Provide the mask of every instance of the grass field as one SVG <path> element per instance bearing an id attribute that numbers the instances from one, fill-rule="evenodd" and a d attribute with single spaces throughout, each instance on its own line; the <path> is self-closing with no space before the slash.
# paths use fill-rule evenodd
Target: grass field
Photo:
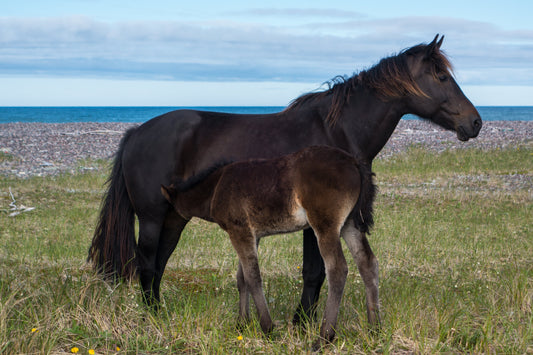
<path id="1" fill-rule="evenodd" d="M 237 259 L 226 235 L 214 225 L 195 220 L 190 223 L 169 263 L 163 281 L 163 309 L 155 316 L 142 306 L 138 283 L 111 285 L 101 281 L 85 262 L 100 203 L 107 172 L 107 162 L 80 162 L 98 169 L 80 174 L 28 179 L 0 178 L 0 347 L 0 353 L 12 354 L 71 353 L 87 354 L 142 353 L 240 353 L 295 354 L 308 352 L 318 333 L 318 324 L 311 324 L 308 331 L 293 327 L 290 322 L 301 292 L 301 236 L 297 234 L 270 237 L 261 242 L 260 255 L 266 296 L 274 318 L 279 324 L 270 338 L 263 337 L 256 321 L 244 329 L 236 329 L 237 297 L 235 282 Z M 383 325 L 381 333 L 370 332 L 367 326 L 363 285 L 353 262 L 349 260 L 350 272 L 341 307 L 336 341 L 324 349 L 324 353 L 533 353 L 533 193 L 531 183 L 533 171 L 533 149 L 531 145 L 501 151 L 463 150 L 436 155 L 417 147 L 390 159 L 374 162 L 379 192 L 375 207 L 375 227 L 369 240 L 380 262 L 380 285 Z M 12 194 L 17 207 L 36 207 L 32 210 L 9 217 Z M 323 308 L 326 291 L 324 287 L 319 308 Z"/>

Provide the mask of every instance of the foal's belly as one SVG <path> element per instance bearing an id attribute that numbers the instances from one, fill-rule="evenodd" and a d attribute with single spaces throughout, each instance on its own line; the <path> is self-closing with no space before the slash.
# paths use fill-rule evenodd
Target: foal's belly
<path id="1" fill-rule="evenodd" d="M 306 211 L 301 206 L 297 206 L 293 211 L 287 214 L 278 216 L 278 218 L 265 221 L 256 221 L 254 230 L 256 237 L 261 237 L 278 234 L 290 233 L 304 229 L 309 227 Z"/>

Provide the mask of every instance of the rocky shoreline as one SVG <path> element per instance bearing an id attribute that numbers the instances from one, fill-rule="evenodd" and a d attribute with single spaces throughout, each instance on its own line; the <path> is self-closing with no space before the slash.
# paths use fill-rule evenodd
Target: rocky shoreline
<path id="1" fill-rule="evenodd" d="M 128 129 L 139 125 L 134 123 L 71 123 L 57 124 L 35 123 L 9 123 L 0 125 L 0 176 L 24 177 L 50 175 L 66 172 L 75 172 L 93 168 L 79 162 L 112 158 L 124 132 Z M 455 133 L 444 130 L 428 122 L 415 120 L 402 120 L 378 158 L 386 158 L 403 151 L 411 145 L 421 146 L 436 152 L 452 149 L 478 148 L 487 150 L 497 148 L 516 147 L 533 144 L 533 121 L 502 121 L 484 122 L 484 126 L 478 138 L 463 143 L 457 140 Z"/>

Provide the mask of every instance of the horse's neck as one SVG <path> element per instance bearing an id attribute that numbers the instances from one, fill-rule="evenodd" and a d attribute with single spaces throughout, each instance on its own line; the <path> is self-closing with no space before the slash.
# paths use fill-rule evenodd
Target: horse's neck
<path id="1" fill-rule="evenodd" d="M 340 125 L 348 141 L 353 154 L 357 155 L 370 163 L 386 144 L 405 112 L 404 106 L 398 101 L 394 101 L 384 102 L 369 92 L 361 90 L 350 99 L 337 123 Z"/>

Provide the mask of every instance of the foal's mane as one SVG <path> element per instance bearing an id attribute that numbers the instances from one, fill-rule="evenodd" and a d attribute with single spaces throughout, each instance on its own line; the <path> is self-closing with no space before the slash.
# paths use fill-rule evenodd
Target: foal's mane
<path id="1" fill-rule="evenodd" d="M 186 180 L 175 178 L 171 184 L 180 191 L 184 192 L 191 189 L 206 179 L 217 170 L 221 169 L 227 165 L 232 164 L 232 161 L 223 161 L 216 163 L 208 168 L 190 177 Z"/>
<path id="2" fill-rule="evenodd" d="M 321 101 L 325 98 L 330 97 L 331 103 L 326 120 L 329 124 L 334 125 L 340 116 L 345 104 L 357 87 L 366 87 L 372 90 L 383 100 L 388 100 L 397 98 L 410 94 L 423 97 L 428 97 L 416 83 L 410 73 L 407 60 L 409 56 L 426 55 L 429 45 L 421 44 L 406 49 L 395 55 L 381 59 L 379 63 L 368 69 L 355 74 L 351 77 L 337 76 L 327 82 L 328 89 L 324 91 L 307 93 L 295 99 L 287 108 L 287 112 L 307 105 L 311 105 Z M 436 47 L 426 59 L 432 61 L 431 74 L 436 78 L 441 73 L 454 72 L 448 57 Z"/>

